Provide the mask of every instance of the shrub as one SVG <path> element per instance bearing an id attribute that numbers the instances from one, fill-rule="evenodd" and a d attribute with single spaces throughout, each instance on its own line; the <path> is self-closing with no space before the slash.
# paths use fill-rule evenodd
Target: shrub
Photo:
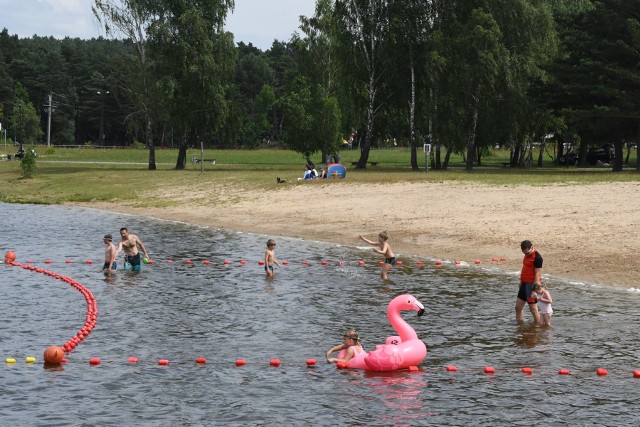
<path id="1" fill-rule="evenodd" d="M 23 173 L 24 178 L 30 178 L 37 173 L 37 165 L 36 160 L 37 154 L 34 149 L 28 149 L 25 153 L 20 163 Z"/>

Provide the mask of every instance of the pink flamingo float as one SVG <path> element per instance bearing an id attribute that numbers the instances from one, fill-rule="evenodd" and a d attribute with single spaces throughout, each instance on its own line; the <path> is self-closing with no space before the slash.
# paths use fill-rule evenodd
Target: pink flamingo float
<path id="1" fill-rule="evenodd" d="M 401 369 L 406 369 L 412 366 L 416 366 L 422 362 L 426 356 L 427 350 L 423 341 L 419 339 L 415 331 L 400 315 L 401 311 L 414 310 L 421 317 L 424 313 L 424 306 L 413 296 L 409 294 L 404 294 L 393 299 L 389 304 L 387 310 L 387 315 L 391 325 L 398 332 L 399 336 L 391 336 L 387 338 L 385 344 L 376 345 L 376 349 L 368 353 L 362 351 L 346 363 L 339 367 L 362 369 L 374 371 L 391 371 Z"/>

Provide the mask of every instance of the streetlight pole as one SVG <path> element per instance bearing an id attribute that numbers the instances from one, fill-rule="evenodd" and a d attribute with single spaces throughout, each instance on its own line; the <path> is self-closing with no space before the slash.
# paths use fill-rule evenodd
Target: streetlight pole
<path id="1" fill-rule="evenodd" d="M 97 94 L 101 96 L 101 112 L 100 125 L 100 129 L 99 142 L 101 146 L 104 146 L 104 95 L 111 93 L 108 91 L 103 92 L 97 91 Z"/>

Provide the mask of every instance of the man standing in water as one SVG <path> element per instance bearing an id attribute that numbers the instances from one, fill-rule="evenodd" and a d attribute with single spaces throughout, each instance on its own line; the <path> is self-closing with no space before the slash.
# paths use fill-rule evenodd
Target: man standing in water
<path id="1" fill-rule="evenodd" d="M 520 322 L 524 321 L 523 309 L 526 302 L 527 303 L 536 323 L 540 323 L 540 315 L 537 306 L 537 301 L 532 295 L 533 284 L 537 283 L 541 284 L 541 272 L 543 261 L 542 257 L 533 246 L 530 240 L 525 240 L 521 242 L 521 249 L 524 254 L 523 265 L 520 277 L 520 285 L 518 294 L 516 300 L 515 308 L 516 312 L 516 320 Z"/>
<path id="2" fill-rule="evenodd" d="M 116 256 L 123 249 L 125 253 L 125 270 L 126 268 L 126 264 L 131 264 L 131 271 L 141 271 L 141 264 L 140 253 L 138 250 L 138 246 L 143 251 L 144 259 L 148 261 L 148 255 L 145 246 L 137 236 L 133 234 L 129 234 L 127 227 L 122 227 L 120 230 L 121 240 L 116 251 Z"/>

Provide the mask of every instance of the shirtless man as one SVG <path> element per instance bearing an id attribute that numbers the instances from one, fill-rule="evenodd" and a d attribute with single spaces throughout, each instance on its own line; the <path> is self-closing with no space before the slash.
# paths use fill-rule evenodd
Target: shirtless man
<path id="1" fill-rule="evenodd" d="M 121 240 L 116 251 L 116 256 L 123 249 L 125 253 L 125 269 L 127 263 L 131 265 L 131 271 L 141 271 L 140 261 L 141 262 L 138 246 L 142 250 L 145 259 L 148 259 L 148 255 L 145 246 L 137 236 L 133 234 L 129 234 L 127 227 L 122 227 L 120 230 Z"/>
<path id="2" fill-rule="evenodd" d="M 372 251 L 379 253 L 385 257 L 385 261 L 382 267 L 381 276 L 383 280 L 387 280 L 388 276 L 386 275 L 391 268 L 397 262 L 392 250 L 387 242 L 388 238 L 388 235 L 386 231 L 382 231 L 384 232 L 379 233 L 377 242 L 369 240 L 361 235 L 359 237 L 360 239 L 373 246 L 375 246 Z"/>

